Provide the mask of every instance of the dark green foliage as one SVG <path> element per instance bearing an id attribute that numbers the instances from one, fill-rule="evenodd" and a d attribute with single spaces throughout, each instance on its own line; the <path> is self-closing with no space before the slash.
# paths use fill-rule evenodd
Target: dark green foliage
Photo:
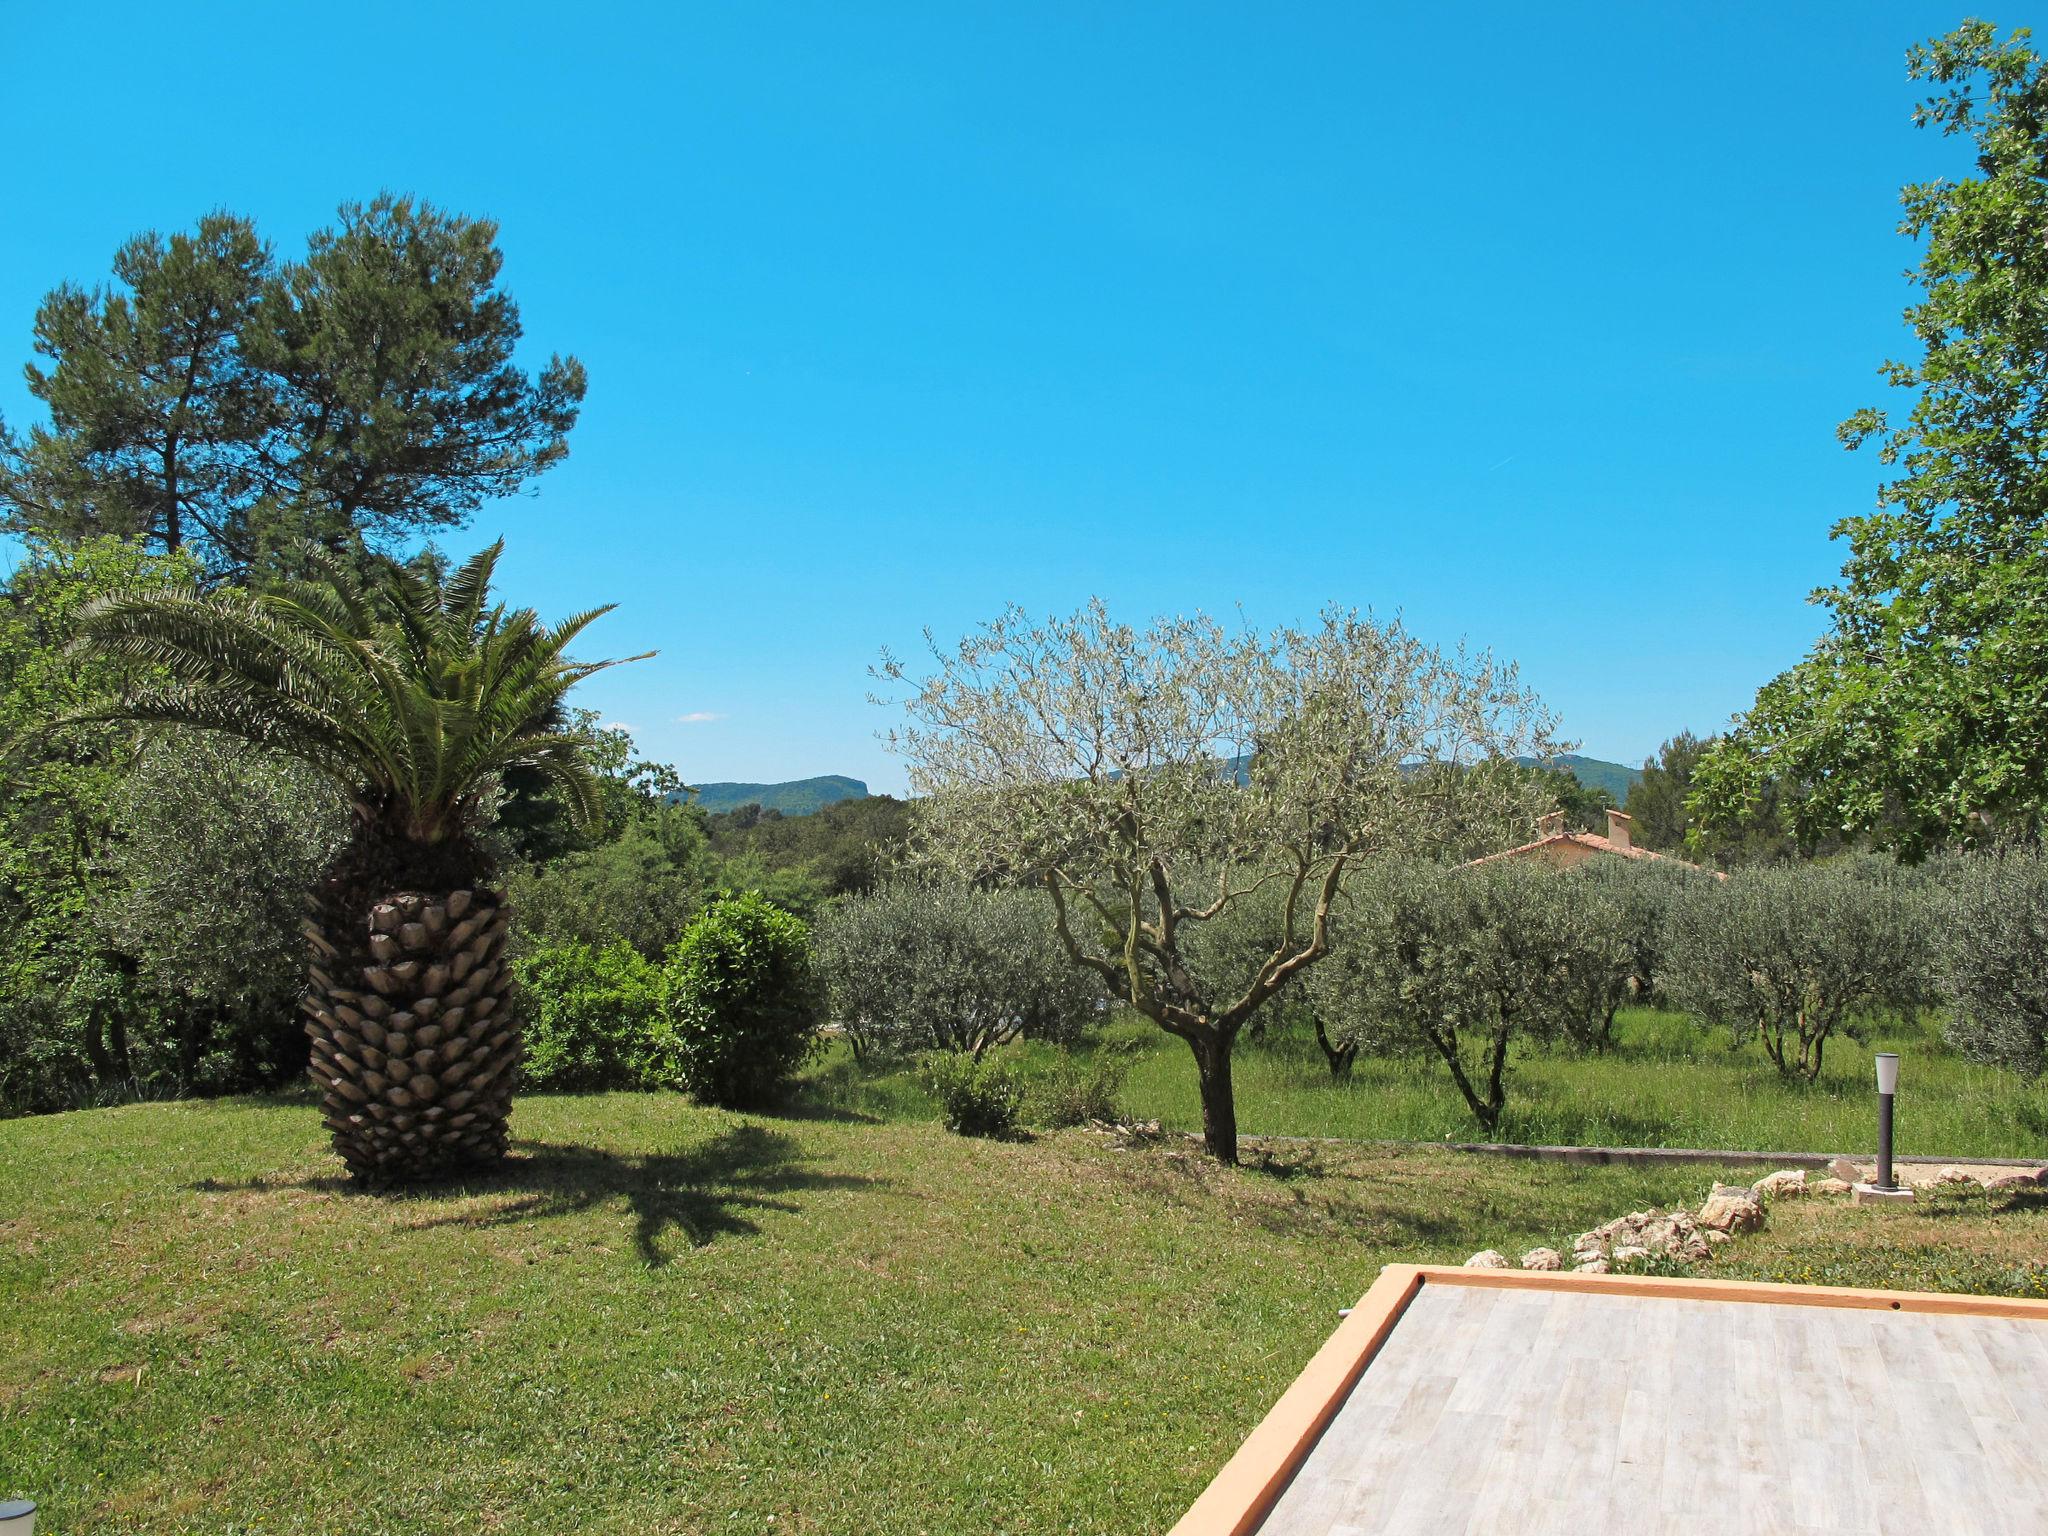
<path id="1" fill-rule="evenodd" d="M 259 343 L 249 349 L 271 396 L 272 436 L 288 444 L 264 493 L 316 538 L 361 537 L 374 543 L 436 528 L 458 526 L 484 501 L 510 495 L 564 457 L 585 390 L 585 372 L 575 359 L 554 355 L 535 378 L 513 361 L 521 330 L 518 308 L 496 285 L 502 263 L 493 222 L 451 215 L 421 201 L 384 194 L 367 203 L 344 203 L 334 224 L 310 237 L 305 260 L 284 267 L 265 290 Z"/>
<path id="2" fill-rule="evenodd" d="M 1676 853 L 1686 848 L 1691 819 L 1686 803 L 1695 766 L 1711 742 L 1684 730 L 1663 743 L 1656 757 L 1644 761 L 1639 781 L 1630 789 L 1623 806 L 1632 819 L 1632 842 L 1647 849 Z"/>
<path id="3" fill-rule="evenodd" d="M 705 833 L 705 815 L 679 797 L 679 778 L 671 765 L 638 757 L 632 735 L 621 727 L 605 724 L 594 709 L 570 709 L 567 716 L 569 727 L 587 742 L 586 758 L 596 778 L 600 813 L 579 822 L 573 808 L 543 773 L 516 764 L 503 775 L 503 794 L 497 809 L 496 830 L 512 860 L 540 864 L 573 852 L 590 851 L 618 838 L 639 822 L 653 824 L 664 841 L 679 837 L 701 842 Z"/>
<path id="4" fill-rule="evenodd" d="M 304 985 L 305 941 L 300 931 L 307 893 L 349 835 L 347 804 L 334 787 L 302 765 L 214 734 L 169 729 L 149 735 L 115 802 L 116 818 L 107 892 L 98 910 L 109 943 L 135 960 L 135 976 L 153 1000 L 130 1020 L 130 1039 L 159 1037 L 166 1082 L 186 1092 L 284 1084 L 304 1068 L 308 1049 L 298 1002 Z"/>
<path id="5" fill-rule="evenodd" d="M 521 918 L 523 944 L 580 943 L 599 946 L 624 941 L 652 962 L 661 959 L 712 895 L 716 882 L 716 865 L 695 822 L 680 814 L 661 811 L 631 822 L 614 840 L 561 857 L 546 865 L 520 867 L 508 879 L 508 890 Z"/>
<path id="6" fill-rule="evenodd" d="M 1836 524 L 1849 549 L 1840 584 L 1821 593 L 1833 626 L 1804 660 L 1762 688 L 1746 719 L 1698 765 L 1693 813 L 1712 827 L 1741 821 L 1774 790 L 1781 815 L 1804 844 L 1832 834 L 1865 834 L 1908 855 L 2037 831 L 2048 794 L 2048 392 L 2041 388 L 2048 319 L 2048 74 L 2023 29 L 2002 42 L 1990 24 L 1975 20 L 1909 53 L 1911 77 L 1937 89 L 1915 114 L 1919 124 L 1968 139 L 1976 151 L 1976 175 L 1908 185 L 1900 231 L 1919 244 L 1919 301 L 1906 312 L 1922 355 L 1881 370 L 1913 403 L 1900 425 L 1874 407 L 1857 412 L 1840 429 L 1849 446 L 1875 442 L 1888 471 L 1874 512 Z"/>
<path id="7" fill-rule="evenodd" d="M 832 1020 L 844 1030 L 857 1052 L 938 1049 L 977 1055 L 1018 1036 L 1057 1041 L 1074 1040 L 1102 1007 L 1101 985 L 1072 964 L 1053 932 L 1051 903 L 1037 891 L 980 890 L 957 881 L 900 881 L 834 905 L 818 919 L 813 949 Z"/>
<path id="8" fill-rule="evenodd" d="M 946 1128 L 964 1136 L 1003 1137 L 1013 1134 L 1026 1099 L 1026 1081 L 1015 1065 L 1002 1055 L 979 1057 L 939 1052 L 925 1063 L 921 1073 L 926 1089 L 939 1103 Z"/>
<path id="9" fill-rule="evenodd" d="M 706 825 L 714 850 L 731 866 L 724 883 L 730 888 L 760 888 L 794 909 L 808 890 L 812 906 L 828 898 L 870 890 L 897 865 L 910 828 L 907 803 L 887 796 L 868 796 L 827 805 L 811 814 L 793 815 L 744 808 L 710 816 Z"/>
<path id="10" fill-rule="evenodd" d="M 1544 760 L 1541 766 L 1567 771 L 1585 790 L 1605 797 L 1603 804 L 1621 805 L 1625 803 L 1641 775 L 1639 769 L 1624 764 L 1589 757 L 1576 753 L 1562 753 Z"/>
<path id="11" fill-rule="evenodd" d="M 1739 870 L 1724 882 L 1691 882 L 1669 908 L 1662 990 L 1671 1001 L 1703 1022 L 1726 1028 L 1737 1046 L 1755 1038 L 1781 1073 L 1811 1081 L 1819 1076 L 1828 1040 L 1840 1032 L 1860 1041 L 1859 1015 L 1884 1006 L 1915 1005 L 1930 991 L 1926 887 L 1886 859 L 1860 855 L 1811 864 L 1761 866 Z"/>
<path id="12" fill-rule="evenodd" d="M 1620 802 L 1604 782 L 1590 781 L 1567 763 L 1591 761 L 1580 759 L 1554 759 L 1547 763 L 1526 765 L 1526 770 L 1538 784 L 1540 796 L 1564 812 L 1568 830 L 1605 832 L 1607 828 L 1606 811 L 1619 806 Z"/>
<path id="13" fill-rule="evenodd" d="M 1935 928 L 1939 950 L 1938 991 L 1948 1010 L 1948 1040 L 1970 1057 L 2037 1078 L 2048 1065 L 2048 856 L 2036 847 L 1954 859 L 1942 870 Z"/>
<path id="14" fill-rule="evenodd" d="M 1124 1119 L 1121 1096 L 1133 1062 L 1131 1052 L 1121 1049 L 1102 1049 L 1081 1055 L 1062 1050 L 1053 1065 L 1033 1075 L 1026 1098 L 1028 1111 L 1033 1123 L 1053 1129 L 1094 1124 L 1118 1124 Z"/>
<path id="15" fill-rule="evenodd" d="M 485 498 L 510 494 L 563 457 L 586 384 L 580 363 L 556 356 L 533 378 L 512 361 L 521 330 L 517 308 L 497 286 L 496 226 L 390 196 L 343 206 L 335 224 L 312 235 L 304 260 L 279 264 L 246 219 L 212 213 L 189 235 L 141 234 L 116 253 L 113 284 L 90 292 L 67 284 L 48 295 L 36 316 L 36 349 L 48 363 L 29 368 L 29 388 L 51 415 L 24 438 L 0 432 L 0 511 L 11 529 L 66 540 L 111 532 L 165 551 L 189 550 L 211 574 L 233 577 L 299 564 L 302 545 L 345 551 L 461 524 Z"/>
<path id="16" fill-rule="evenodd" d="M 693 786 L 690 792 L 696 803 L 707 813 L 715 815 L 730 814 L 742 820 L 755 819 L 768 812 L 787 817 L 803 817 L 837 804 L 869 797 L 867 785 L 859 780 L 835 774 L 779 783 L 715 782 Z"/>
<path id="17" fill-rule="evenodd" d="M 584 737 L 560 725 L 564 697 L 576 683 L 616 662 L 572 662 L 566 648 L 607 606 L 546 627 L 532 610 L 490 605 L 490 582 L 503 545 L 498 542 L 444 578 L 431 570 L 379 562 L 363 578 L 346 562 L 320 559 L 316 576 L 263 593 L 182 585 L 116 591 L 93 600 L 75 621 L 82 655 L 162 670 L 166 680 L 134 682 L 105 714 L 226 733 L 300 760 L 353 795 L 365 832 L 390 846 L 421 851 L 473 836 L 482 829 L 484 805 L 507 768 L 526 767 L 545 775 L 584 820 L 604 810 Z"/>
<path id="18" fill-rule="evenodd" d="M 815 1044 L 819 1010 L 805 925 L 764 898 L 752 893 L 716 900 L 691 924 L 668 958 L 663 974 L 663 1015 L 672 1039 L 680 1086 L 704 1101 L 734 1107 L 760 1107 L 781 1098 Z"/>
<path id="19" fill-rule="evenodd" d="M 654 1089 L 666 1085 L 669 1070 L 660 1013 L 662 972 L 630 945 L 617 941 L 601 948 L 580 942 L 535 947 L 514 964 L 525 1012 L 524 1086 L 541 1091 L 577 1092 Z"/>

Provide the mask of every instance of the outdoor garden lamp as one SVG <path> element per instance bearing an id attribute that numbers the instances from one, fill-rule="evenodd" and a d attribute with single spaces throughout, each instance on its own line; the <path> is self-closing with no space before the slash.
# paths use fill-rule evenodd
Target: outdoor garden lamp
<path id="1" fill-rule="evenodd" d="M 1877 1189 L 1888 1191 L 1896 1189 L 1893 1171 L 1894 1104 L 1898 1077 L 1899 1057 L 1894 1053 L 1878 1053 L 1875 1058 L 1879 1103 L 1879 1128 L 1878 1161 L 1875 1183 Z"/>

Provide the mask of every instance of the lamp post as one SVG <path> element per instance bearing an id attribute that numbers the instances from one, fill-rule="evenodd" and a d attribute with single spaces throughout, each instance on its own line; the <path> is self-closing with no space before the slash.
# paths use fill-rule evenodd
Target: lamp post
<path id="1" fill-rule="evenodd" d="M 1898 1188 L 1894 1178 L 1893 1159 L 1894 1107 L 1900 1058 L 1895 1053 L 1878 1053 L 1875 1058 L 1879 1102 L 1878 1161 L 1874 1185 L 1878 1190 L 1889 1192 Z"/>

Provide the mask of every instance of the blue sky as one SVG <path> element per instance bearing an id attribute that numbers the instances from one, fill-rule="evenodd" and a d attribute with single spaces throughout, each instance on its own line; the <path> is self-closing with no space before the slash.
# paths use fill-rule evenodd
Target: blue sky
<path id="1" fill-rule="evenodd" d="M 1819 630 L 1805 594 L 1839 567 L 1829 524 L 1870 507 L 1879 466 L 1835 445 L 1833 424 L 1882 394 L 1875 366 L 1906 346 L 1898 185 L 1963 168 L 1956 146 L 1912 129 L 1903 50 L 1967 13 L 1923 5 L 1010 6 L 102 5 L 84 13 L 15 2 L 0 29 L 0 131 L 13 152 L 0 269 L 0 412 L 34 419 L 19 373 L 36 299 L 59 279 L 99 281 L 121 238 L 232 207 L 289 252 L 343 200 L 391 188 L 496 219 L 534 356 L 574 351 L 592 378 L 570 459 L 531 497 L 492 507 L 451 548 L 507 536 L 506 591 L 551 613 L 616 600 L 591 649 L 662 655 L 589 684 L 590 701 L 695 781 L 847 773 L 899 789 L 865 671 L 881 649 L 956 635 L 1010 603 L 1063 612 L 1098 592 L 1125 616 L 1203 609 L 1269 624 L 1352 603 L 1513 655 L 1590 754 L 1635 762 L 1678 728 L 1716 729 Z"/>

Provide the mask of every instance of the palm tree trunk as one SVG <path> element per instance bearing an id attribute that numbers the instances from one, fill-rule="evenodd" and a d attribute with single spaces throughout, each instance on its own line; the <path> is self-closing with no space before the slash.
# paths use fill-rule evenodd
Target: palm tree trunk
<path id="1" fill-rule="evenodd" d="M 504 952 L 508 910 L 494 890 L 460 888 L 439 893 L 397 892 L 375 901 L 341 932 L 330 910 L 327 923 L 309 923 L 306 932 L 313 949 L 308 1000 L 309 1074 L 322 1090 L 323 1117 L 338 1153 L 357 1179 L 388 1183 L 497 1162 L 507 1150 L 510 1100 L 522 1051 Z"/>

